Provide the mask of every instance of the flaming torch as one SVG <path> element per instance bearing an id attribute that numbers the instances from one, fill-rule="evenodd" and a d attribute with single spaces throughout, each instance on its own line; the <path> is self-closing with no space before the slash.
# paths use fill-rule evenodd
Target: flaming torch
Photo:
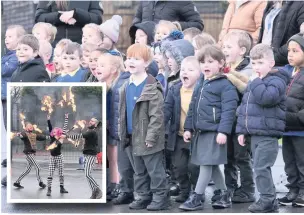
<path id="1" fill-rule="evenodd" d="M 68 105 L 71 105 L 73 112 L 76 112 L 76 107 L 74 98 L 74 94 L 72 92 L 72 87 L 69 87 L 69 100 Z"/>
<path id="2" fill-rule="evenodd" d="M 10 132 L 10 140 L 14 139 L 17 135 L 17 133 L 15 132 Z"/>
<path id="3" fill-rule="evenodd" d="M 44 96 L 42 101 L 42 105 L 41 109 L 42 111 L 46 111 L 48 112 L 48 116 L 50 116 L 53 111 L 52 102 L 52 100 L 50 96 Z"/>
<path id="4" fill-rule="evenodd" d="M 41 131 L 35 123 L 33 126 L 34 130 L 40 133 L 42 133 L 42 129 Z"/>
<path id="5" fill-rule="evenodd" d="M 25 119 L 25 115 L 22 113 L 19 114 L 21 122 L 23 129 L 25 129 L 25 121 L 24 123 Z"/>

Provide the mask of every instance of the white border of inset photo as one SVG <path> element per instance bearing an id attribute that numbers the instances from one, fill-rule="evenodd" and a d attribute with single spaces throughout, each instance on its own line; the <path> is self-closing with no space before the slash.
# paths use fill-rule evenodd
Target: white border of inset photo
<path id="1" fill-rule="evenodd" d="M 31 82 L 23 83 L 15 83 L 7 82 L 7 92 L 11 92 L 11 87 L 78 87 L 76 86 L 85 87 L 103 87 L 102 100 L 102 133 L 103 131 L 102 138 L 102 182 L 101 189 L 103 194 L 101 199 L 12 199 L 11 196 L 12 183 L 11 174 L 11 161 L 10 157 L 11 145 L 10 135 L 11 131 L 11 98 L 9 95 L 7 98 L 7 145 L 8 143 L 7 150 L 7 203 L 106 203 L 106 125 L 106 108 L 106 83 L 84 83 L 86 82 L 78 83 L 49 83 L 43 82 L 35 83 Z"/>

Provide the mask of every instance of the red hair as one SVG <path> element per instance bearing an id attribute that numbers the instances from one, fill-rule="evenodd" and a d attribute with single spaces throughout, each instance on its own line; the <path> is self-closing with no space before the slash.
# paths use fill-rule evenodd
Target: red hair
<path id="1" fill-rule="evenodd" d="M 146 45 L 141 44 L 137 43 L 136 43 L 132 45 L 127 49 L 127 57 L 130 58 L 134 57 L 135 58 L 141 58 L 146 62 L 151 62 L 153 57 L 151 49 Z"/>

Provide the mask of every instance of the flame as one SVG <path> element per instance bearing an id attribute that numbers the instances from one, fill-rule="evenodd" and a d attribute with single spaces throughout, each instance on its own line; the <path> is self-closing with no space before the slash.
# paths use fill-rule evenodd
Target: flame
<path id="1" fill-rule="evenodd" d="M 42 102 L 42 106 L 41 110 L 43 111 L 47 111 L 49 116 L 50 116 L 53 111 L 52 102 L 52 98 L 49 96 L 44 96 L 41 102 Z"/>
<path id="2" fill-rule="evenodd" d="M 25 122 L 24 121 L 26 117 L 24 117 L 26 116 L 22 113 L 19 114 L 21 122 L 23 129 L 25 129 Z"/>
<path id="3" fill-rule="evenodd" d="M 69 100 L 70 100 L 69 104 L 72 106 L 73 112 L 76 112 L 76 107 L 74 98 L 74 94 L 72 92 L 72 87 L 70 87 L 69 90 Z"/>
<path id="4" fill-rule="evenodd" d="M 17 135 L 17 133 L 15 132 L 10 132 L 10 140 L 14 139 Z"/>
<path id="5" fill-rule="evenodd" d="M 74 125 L 72 130 L 79 128 L 84 129 L 86 125 L 86 121 L 84 120 L 78 120 L 80 121 L 76 121 L 75 125 Z"/>
<path id="6" fill-rule="evenodd" d="M 55 143 L 53 143 L 47 147 L 46 146 L 46 150 L 51 150 L 57 147 L 57 144 Z"/>
<path id="7" fill-rule="evenodd" d="M 34 125 L 33 126 L 34 130 L 40 133 L 42 133 L 42 129 L 41 131 L 36 124 Z"/>
<path id="8" fill-rule="evenodd" d="M 73 140 L 69 138 L 66 140 L 68 140 L 77 148 L 79 144 L 79 141 L 77 141 Z"/>
<path id="9" fill-rule="evenodd" d="M 66 103 L 67 99 L 67 95 L 66 92 L 65 92 L 62 97 L 63 97 L 63 99 Z"/>
<path id="10" fill-rule="evenodd" d="M 62 96 L 63 100 L 59 101 L 60 102 L 56 105 L 58 105 L 62 107 L 65 105 L 73 107 L 72 108 L 73 112 L 76 112 L 76 107 L 74 98 L 74 94 L 73 94 L 71 89 L 73 88 L 71 87 L 69 87 L 69 90 L 68 95 L 65 91 Z"/>

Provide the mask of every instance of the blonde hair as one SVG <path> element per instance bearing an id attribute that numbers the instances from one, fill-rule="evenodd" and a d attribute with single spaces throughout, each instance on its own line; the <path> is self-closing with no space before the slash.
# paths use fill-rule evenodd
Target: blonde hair
<path id="1" fill-rule="evenodd" d="M 50 41 L 51 43 L 54 42 L 57 32 L 57 28 L 49 23 L 41 22 L 36 23 L 33 27 L 32 32 L 33 33 L 36 28 L 43 28 L 46 32 L 49 37 L 50 35 Z"/>
<path id="2" fill-rule="evenodd" d="M 86 24 L 82 29 L 82 32 L 84 32 L 84 30 L 88 29 L 92 29 L 99 33 L 101 41 L 102 39 L 103 41 L 104 35 L 101 30 L 99 25 L 98 25 L 94 23 L 88 23 L 90 24 Z"/>
<path id="3" fill-rule="evenodd" d="M 23 26 L 19 25 L 11 25 L 9 26 L 8 26 L 7 30 L 11 29 L 15 29 L 17 34 L 17 37 L 20 38 L 22 36 L 26 35 L 27 33 Z"/>
<path id="4" fill-rule="evenodd" d="M 50 56 L 52 55 L 52 51 L 53 49 L 51 45 L 48 41 L 44 40 L 40 40 L 39 43 L 39 55 L 41 56 L 45 54 Z"/>
<path id="5" fill-rule="evenodd" d="M 216 44 L 216 41 L 215 40 L 210 34 L 206 33 L 202 33 L 198 35 L 193 38 L 193 41 L 196 45 L 197 49 L 201 49 L 204 46 L 210 44 L 208 45 L 212 45 Z"/>
<path id="6" fill-rule="evenodd" d="M 197 58 L 198 57 L 193 56 L 189 56 L 185 58 L 184 58 L 181 64 L 190 62 L 191 63 L 197 68 L 200 70 L 200 64 Z"/>
<path id="7" fill-rule="evenodd" d="M 127 57 L 129 58 L 133 57 L 137 58 L 141 58 L 146 62 L 150 63 L 151 62 L 153 57 L 150 48 L 146 45 L 137 43 L 132 45 L 127 49 Z"/>
<path id="8" fill-rule="evenodd" d="M 240 30 L 235 30 L 230 32 L 224 36 L 223 41 L 233 38 L 235 38 L 236 39 L 238 44 L 240 48 L 244 47 L 246 49 L 245 56 L 248 55 L 249 55 L 253 42 L 253 40 L 250 34 L 249 35 L 246 31 Z"/>
<path id="9" fill-rule="evenodd" d="M 257 60 L 265 58 L 265 59 L 269 60 L 274 61 L 274 54 L 272 49 L 269 45 L 263 44 L 256 44 L 258 45 L 254 46 L 250 52 L 250 58 L 253 60 Z"/>
<path id="10" fill-rule="evenodd" d="M 63 53 L 64 48 L 70 43 L 71 43 L 73 42 L 69 39 L 61 39 L 56 45 L 55 49 L 58 48 L 60 48 L 62 51 Z"/>
<path id="11" fill-rule="evenodd" d="M 155 27 L 155 32 L 156 32 L 158 28 L 163 27 L 168 28 L 170 32 L 174 31 L 175 30 L 182 30 L 180 29 L 176 26 L 176 25 L 169 21 L 165 20 L 160 20 L 159 22 Z"/>
<path id="12" fill-rule="evenodd" d="M 193 27 L 189 28 L 188 28 L 183 31 L 184 36 L 189 35 L 191 38 L 192 39 L 196 36 L 202 33 L 202 31 L 197 28 Z"/>

